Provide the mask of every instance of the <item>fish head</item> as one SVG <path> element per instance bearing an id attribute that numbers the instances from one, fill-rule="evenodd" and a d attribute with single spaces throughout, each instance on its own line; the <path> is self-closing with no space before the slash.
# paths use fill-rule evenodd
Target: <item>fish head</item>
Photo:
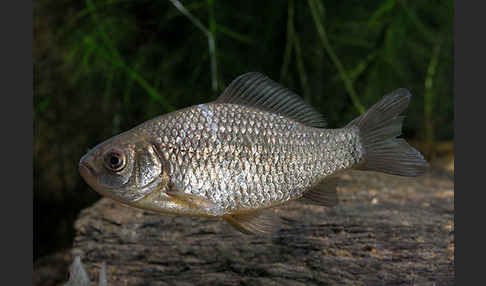
<path id="1" fill-rule="evenodd" d="M 106 196 L 126 204 L 131 204 L 145 197 L 154 191 L 166 188 L 168 184 L 168 178 L 163 166 L 161 159 L 154 144 L 140 136 L 129 133 L 123 133 L 119 135 L 101 143 L 92 149 L 80 159 L 79 166 L 79 171 L 82 177 L 90 187 L 102 195 Z"/>

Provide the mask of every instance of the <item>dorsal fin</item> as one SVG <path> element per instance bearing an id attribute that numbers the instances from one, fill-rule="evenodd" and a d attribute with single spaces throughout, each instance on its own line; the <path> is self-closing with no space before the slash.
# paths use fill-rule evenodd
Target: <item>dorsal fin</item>
<path id="1" fill-rule="evenodd" d="M 263 110 L 282 115 L 309 126 L 321 128 L 325 127 L 326 123 L 322 115 L 304 101 L 303 99 L 293 92 L 283 87 L 263 74 L 256 72 L 251 72 L 242 75 L 234 79 L 215 102 L 236 104 L 254 107 Z"/>

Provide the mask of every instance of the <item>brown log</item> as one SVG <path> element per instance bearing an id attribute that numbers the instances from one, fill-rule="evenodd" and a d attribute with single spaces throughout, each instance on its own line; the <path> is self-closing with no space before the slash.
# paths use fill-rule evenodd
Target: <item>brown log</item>
<path id="1" fill-rule="evenodd" d="M 450 174 L 433 169 L 420 178 L 407 178 L 376 173 L 355 171 L 342 175 L 342 183 L 338 188 L 341 203 L 332 209 L 299 203 L 293 203 L 286 207 L 274 210 L 282 217 L 282 226 L 279 231 L 267 237 L 244 235 L 234 230 L 221 219 L 162 215 L 123 206 L 109 199 L 103 199 L 81 213 L 75 225 L 77 233 L 72 254 L 80 255 L 92 281 L 96 281 L 101 263 L 106 261 L 108 285 L 363 285 L 443 285 L 454 285 L 454 178 Z"/>

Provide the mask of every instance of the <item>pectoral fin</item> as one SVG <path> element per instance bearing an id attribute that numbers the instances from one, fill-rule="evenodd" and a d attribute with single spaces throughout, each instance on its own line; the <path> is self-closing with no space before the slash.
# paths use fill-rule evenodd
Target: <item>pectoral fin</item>
<path id="1" fill-rule="evenodd" d="M 173 198 L 173 202 L 174 202 L 180 205 L 183 205 L 189 208 L 195 209 L 199 209 L 205 211 L 208 215 L 219 216 L 223 215 L 223 209 L 218 205 L 206 198 L 202 196 L 192 194 L 188 194 L 181 191 L 172 191 L 166 193 Z"/>
<path id="2" fill-rule="evenodd" d="M 333 177 L 324 179 L 303 194 L 302 202 L 324 206 L 328 207 L 332 207 L 338 204 L 337 186 L 340 179 L 336 177 Z"/>
<path id="3" fill-rule="evenodd" d="M 255 211 L 239 214 L 229 214 L 222 217 L 235 228 L 241 232 L 247 234 L 257 234 L 259 235 L 270 234 L 277 231 L 280 225 L 280 221 L 278 216 L 275 213 L 268 209 L 263 210 Z"/>

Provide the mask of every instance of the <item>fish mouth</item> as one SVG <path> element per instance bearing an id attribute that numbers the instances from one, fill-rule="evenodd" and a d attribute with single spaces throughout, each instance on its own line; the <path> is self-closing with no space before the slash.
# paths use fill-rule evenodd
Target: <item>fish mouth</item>
<path id="1" fill-rule="evenodd" d="M 95 174 L 95 170 L 94 169 L 89 163 L 85 161 L 81 161 L 78 166 L 79 173 L 80 173 L 83 178 L 87 181 L 89 180 L 89 178 Z"/>
<path id="2" fill-rule="evenodd" d="M 95 168 L 86 160 L 81 160 L 78 166 L 78 170 L 81 176 L 90 187 L 94 190 L 102 195 L 111 196 L 105 189 L 97 183 L 96 177 L 97 173 Z"/>
<path id="3" fill-rule="evenodd" d="M 95 191 L 101 195 L 113 199 L 122 203 L 128 203 L 126 202 L 120 198 L 114 195 L 110 191 L 111 189 L 104 186 L 104 187 L 98 184 L 95 178 L 96 176 L 96 172 L 92 165 L 85 161 L 81 160 L 81 161 L 78 166 L 78 169 L 81 176 L 90 187 Z"/>

